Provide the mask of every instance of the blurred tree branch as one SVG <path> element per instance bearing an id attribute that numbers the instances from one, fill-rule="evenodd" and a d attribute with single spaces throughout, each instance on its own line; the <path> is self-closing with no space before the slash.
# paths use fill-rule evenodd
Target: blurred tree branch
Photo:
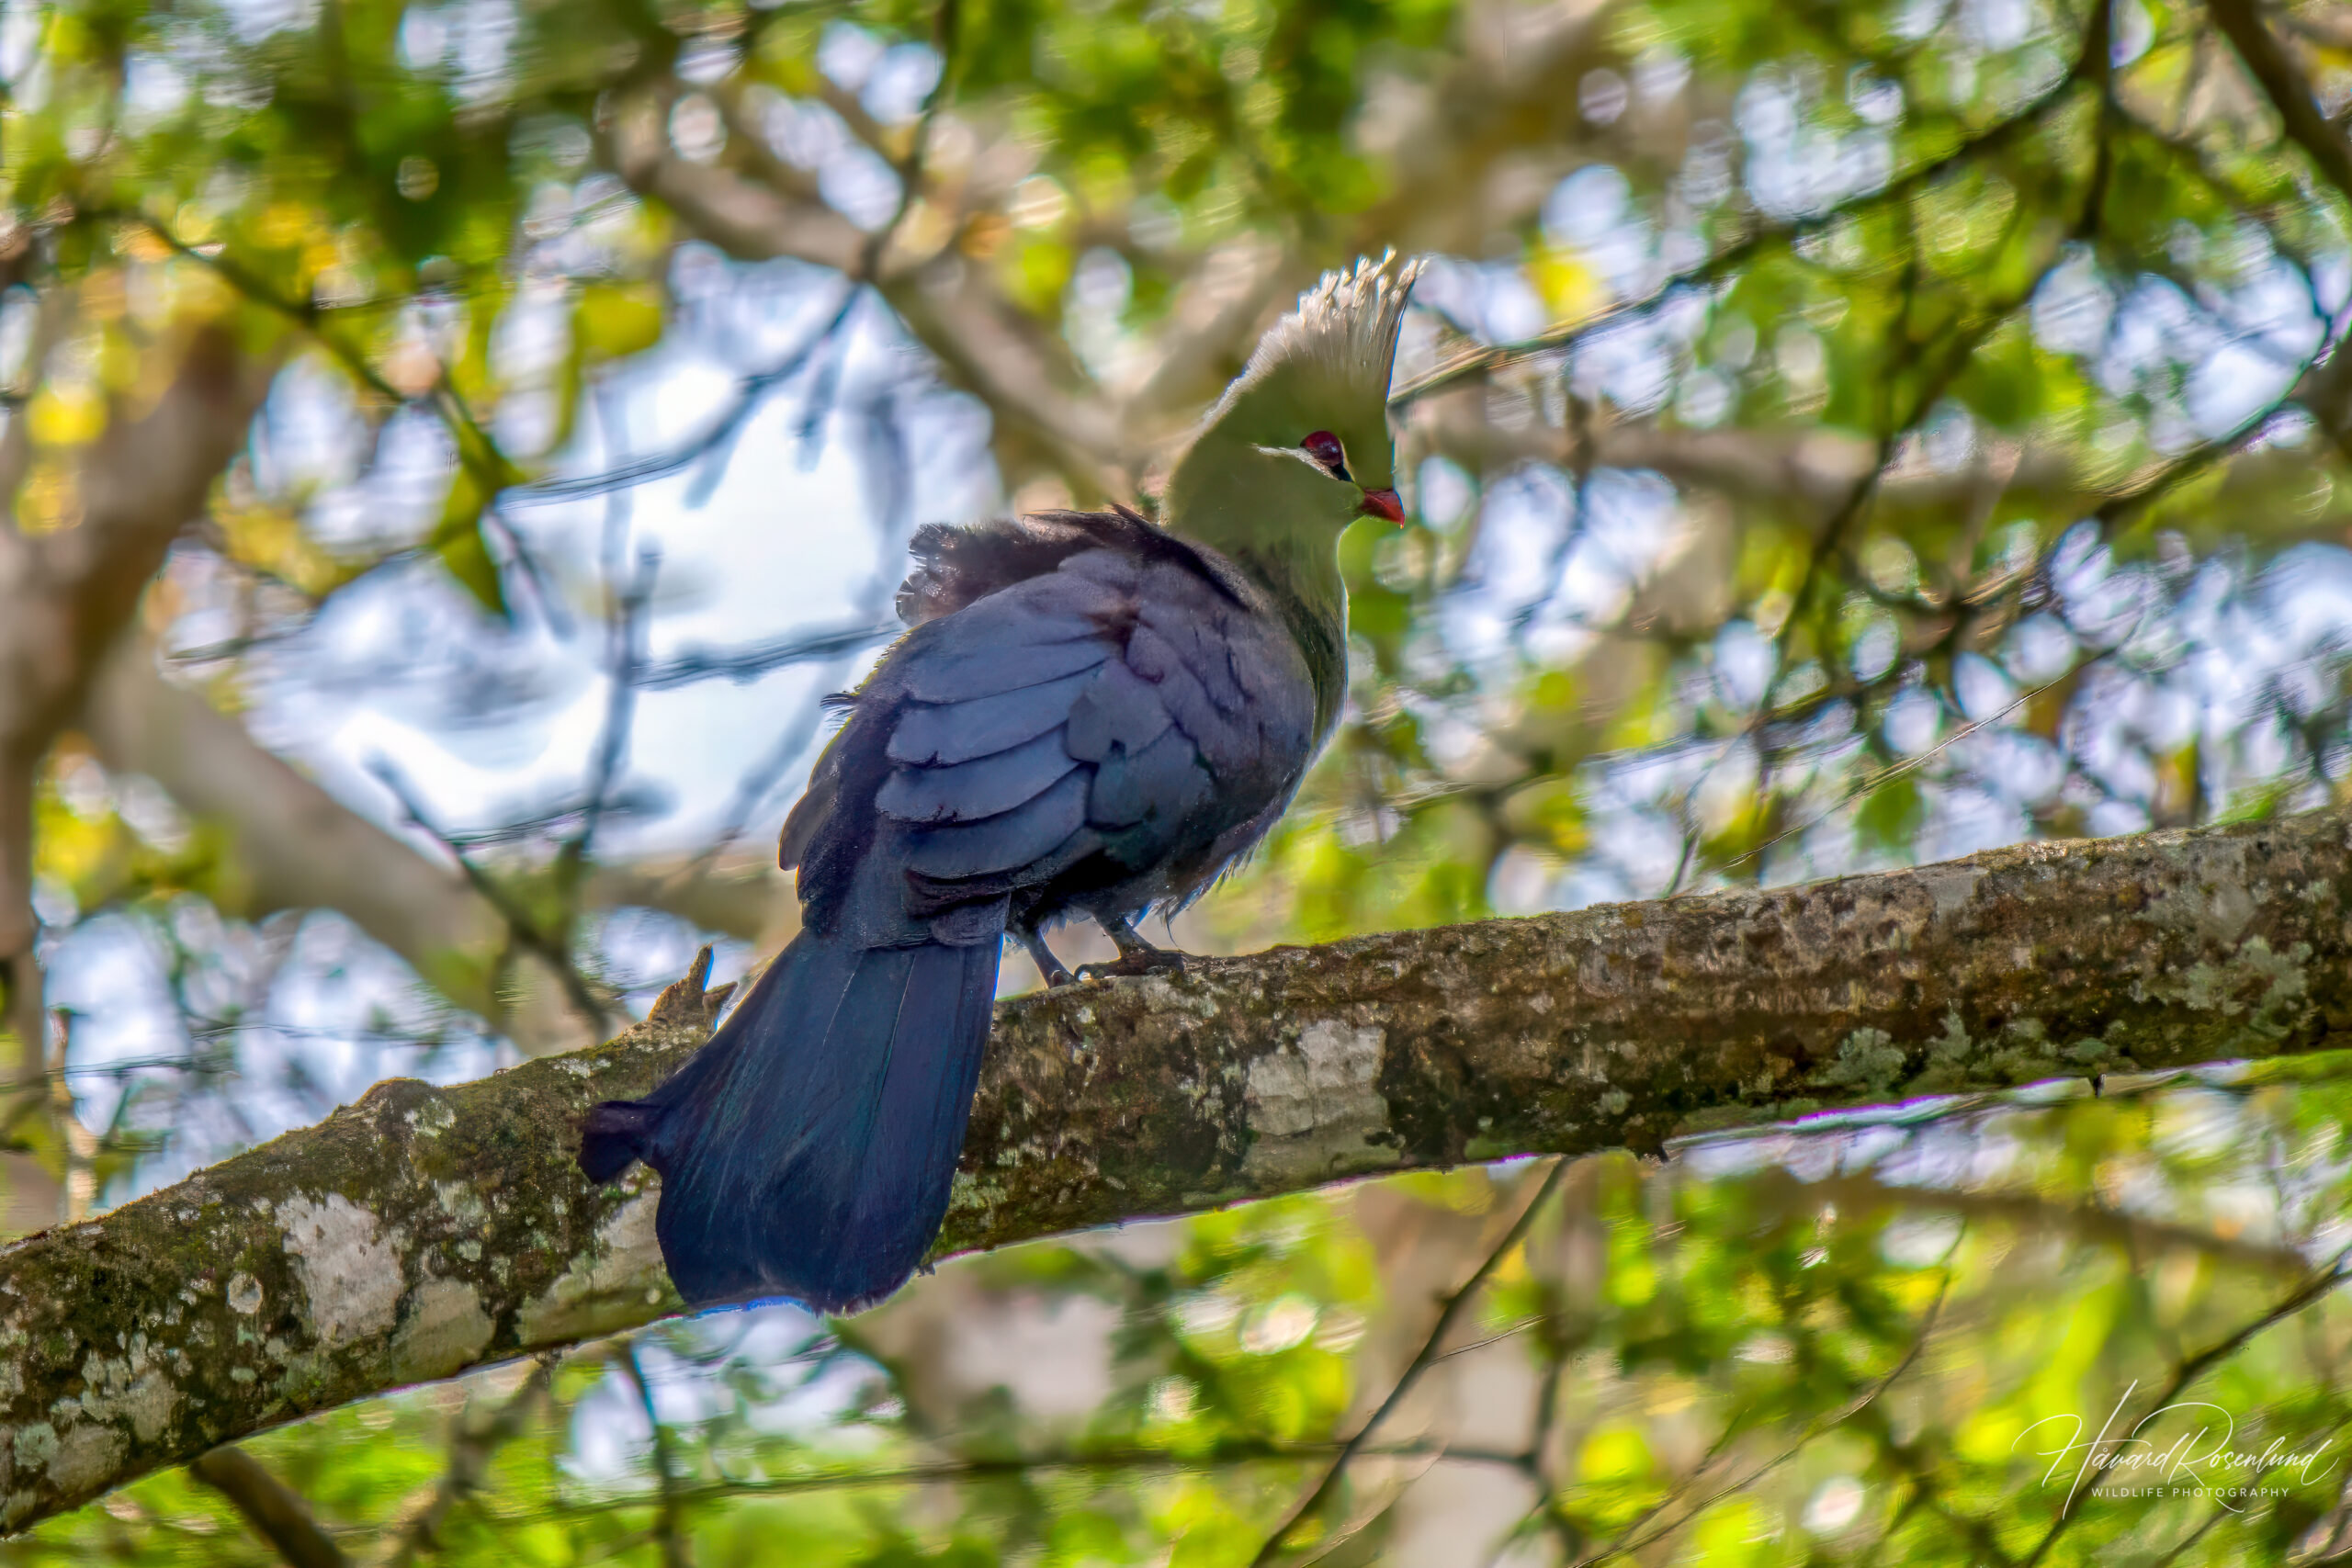
<path id="1" fill-rule="evenodd" d="M 2322 176 L 2348 200 L 2352 200 L 2352 149 L 2342 130 L 2323 114 L 2305 75 L 2286 47 L 2267 27 L 2250 0 L 2208 0 L 2205 7 L 2280 118 L 2286 136 L 2307 154 Z"/>
<path id="2" fill-rule="evenodd" d="M 543 1356 L 511 1393 L 491 1409 L 484 1401 L 469 1400 L 451 1426 L 447 1463 L 444 1474 L 414 1494 L 390 1527 L 385 1545 L 374 1561 L 378 1568 L 403 1568 L 439 1546 L 440 1533 L 452 1507 L 479 1495 L 488 1484 L 490 1464 L 500 1448 L 517 1436 L 549 1396 L 553 1359 Z"/>
<path id="3" fill-rule="evenodd" d="M 268 388 L 272 366 L 243 352 L 227 325 L 207 323 L 187 338 L 168 380 L 143 412 L 124 397 L 79 463 L 78 518 L 46 532 L 28 532 L 13 516 L 0 530 L 0 1025 L 16 1037 L 18 1077 L 31 1082 L 46 1073 L 48 1043 L 31 904 L 33 805 L 37 773 L 58 734 L 73 720 L 106 652 L 130 621 L 150 581 L 182 528 L 200 515 L 214 481 L 243 443 L 249 420 Z M 19 414 L 10 420 L 12 436 L 27 421 Z"/>
<path id="4" fill-rule="evenodd" d="M 243 1449 L 227 1445 L 199 1456 L 187 1466 L 190 1475 L 224 1495 L 253 1529 L 292 1568 L 345 1568 L 348 1560 L 335 1541 L 321 1528 L 305 1500 Z"/>
<path id="5" fill-rule="evenodd" d="M 622 1344 L 616 1359 L 634 1389 L 650 1428 L 660 1501 L 652 1533 L 660 1549 L 663 1568 L 690 1568 L 691 1558 L 684 1528 L 684 1509 L 672 1436 L 662 1418 L 653 1391 L 634 1342 Z"/>
<path id="6" fill-rule="evenodd" d="M 1759 1194 L 1768 1201 L 1796 1210 L 1832 1205 L 1841 1214 L 1865 1214 L 1883 1210 L 1948 1214 L 1964 1221 L 2011 1225 L 2027 1232 L 2064 1235 L 2076 1240 L 2121 1246 L 2136 1257 L 2152 1257 L 2177 1250 L 2195 1252 L 2258 1274 L 2299 1280 L 2310 1270 L 2311 1259 L 2292 1246 L 2240 1235 L 2224 1235 L 2198 1226 L 2134 1214 L 2096 1201 L 2064 1201 L 2030 1190 L 1993 1188 L 1967 1189 L 1888 1180 L 1865 1171 L 1802 1178 L 1774 1167 L 1754 1178 Z"/>
<path id="7" fill-rule="evenodd" d="M 1047 333 L 1024 327 L 981 273 L 948 254 L 916 263 L 879 247 L 832 209 L 730 169 L 685 158 L 671 148 L 665 130 L 670 94 L 657 90 L 616 111 L 600 141 L 605 161 L 633 188 L 665 204 L 694 234 L 739 260 L 792 258 L 834 268 L 852 277 L 869 277 L 956 381 L 986 401 L 1001 424 L 1038 441 L 1079 490 L 1099 495 L 1126 492 L 1113 472 L 1126 456 L 1118 423 L 1068 351 Z"/>
<path id="8" fill-rule="evenodd" d="M 458 877 L 334 799 L 327 791 L 254 741 L 243 724 L 159 673 L 152 643 L 132 637 L 108 660 L 82 719 L 99 758 L 108 769 L 152 777 L 190 817 L 225 829 L 236 861 L 247 919 L 287 908 L 335 908 L 377 942 L 405 957 L 452 1002 L 490 1018 L 501 1011 L 478 964 L 460 956 L 494 949 L 503 929 L 496 912 Z"/>
<path id="9" fill-rule="evenodd" d="M 579 1021 L 552 1002 L 555 978 L 532 956 L 518 994 L 498 988 L 494 958 L 508 935 L 505 916 L 461 874 L 358 814 L 254 739 L 242 723 L 161 676 L 150 643 L 133 637 L 107 659 L 80 718 L 107 768 L 151 777 L 192 817 L 225 830 L 235 863 L 236 914 L 254 919 L 281 909 L 333 908 L 411 964 L 451 1004 L 492 1021 L 533 1054 L 576 1046 L 582 1040 Z M 707 867 L 681 880 L 667 866 L 619 863 L 593 867 L 581 890 L 591 908 L 639 904 L 678 914 L 702 928 L 752 941 L 777 928 L 785 883 L 765 868 Z"/>
<path id="10" fill-rule="evenodd" d="M 1203 1450 L 1144 1448 L 959 1458 L 908 1465 L 816 1470 L 795 1474 L 731 1476 L 679 1486 L 673 1495 L 682 1506 L 709 1505 L 732 1498 L 792 1495 L 1064 1474 L 1113 1476 L 1316 1462 L 1327 1464 L 1344 1445 L 1337 1442 L 1225 1441 Z M 1441 1459 L 1468 1464 L 1521 1469 L 1529 1461 L 1527 1453 L 1425 1439 L 1370 1444 L 1357 1450 L 1360 1458 L 1427 1461 Z M 579 1517 L 644 1506 L 641 1498 L 608 1497 L 559 1501 L 495 1514 L 498 1524 L 511 1526 L 552 1518 Z"/>
<path id="11" fill-rule="evenodd" d="M 1396 1413 L 1430 1366 L 1442 1356 L 1453 1329 L 1476 1301 L 1486 1281 L 1521 1246 L 1539 1213 L 1560 1185 L 1570 1165 L 1566 1159 L 1555 1159 L 1538 1179 L 1530 1174 L 1522 1182 L 1533 1190 L 1469 1276 L 1444 1298 L 1427 1336 L 1377 1406 L 1362 1422 L 1315 1484 L 1264 1540 L 1250 1560 L 1250 1568 L 1268 1568 L 1282 1557 L 1286 1541 L 1304 1528 L 1311 1532 L 1299 1545 L 1321 1545 L 1326 1551 L 1353 1532 L 1340 1527 L 1321 1530 L 1321 1514 L 1340 1487 L 1350 1464 L 1365 1448 L 1376 1428 Z"/>
<path id="12" fill-rule="evenodd" d="M 2352 1028 L 2352 940 L 2340 889 L 2352 888 L 2352 820 L 2326 812 L 2271 822 L 1994 851 L 1959 862 L 1774 891 L 1729 893 L 1377 937 L 1198 964 L 1183 977 L 1069 987 L 1001 1008 L 942 1253 L 1283 1192 L 1376 1170 L 1625 1146 L 1657 1154 L 1673 1135 L 1851 1104 L 2324 1048 Z M 572 1163 L 576 1119 L 594 1100 L 643 1093 L 705 1037 L 716 1008 L 703 963 L 615 1043 L 447 1089 L 394 1079 L 333 1117 L 85 1224 L 44 1233 L 0 1252 L 8 1343 L 0 1421 L 52 1434 L 9 1460 L 6 1524 L 13 1529 L 279 1420 L 467 1367 L 615 1332 L 675 1310 L 653 1239 L 650 1179 L 592 1188 Z"/>

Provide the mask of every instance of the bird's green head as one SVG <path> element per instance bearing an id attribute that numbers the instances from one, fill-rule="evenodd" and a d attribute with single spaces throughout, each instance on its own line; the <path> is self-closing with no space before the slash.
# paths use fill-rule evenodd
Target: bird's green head
<path id="1" fill-rule="evenodd" d="M 1385 404 L 1402 313 L 1420 264 L 1400 262 L 1392 254 L 1325 275 L 1270 332 L 1212 412 L 1169 479 L 1163 515 L 1170 530 L 1217 547 L 1249 566 L 1291 561 L 1319 578 L 1314 561 L 1325 562 L 1336 586 L 1335 544 L 1340 532 L 1364 514 L 1402 522 Z"/>

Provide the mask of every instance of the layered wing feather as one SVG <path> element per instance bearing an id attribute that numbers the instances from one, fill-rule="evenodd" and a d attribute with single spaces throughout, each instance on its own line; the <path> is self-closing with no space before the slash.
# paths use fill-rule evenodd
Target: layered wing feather
<path id="1" fill-rule="evenodd" d="M 1312 746 L 1313 693 L 1300 655 L 1283 624 L 1191 552 L 1155 554 L 1101 547 L 1069 553 L 1053 570 L 1011 584 L 920 626 L 889 654 L 854 702 L 853 716 L 817 770 L 827 788 L 820 817 L 795 818 L 786 847 L 800 854 L 812 918 L 837 908 L 873 940 L 911 940 L 961 905 L 1012 897 L 1088 863 L 1094 885 L 1123 885 L 1172 864 L 1193 865 L 1242 827 L 1286 803 Z"/>

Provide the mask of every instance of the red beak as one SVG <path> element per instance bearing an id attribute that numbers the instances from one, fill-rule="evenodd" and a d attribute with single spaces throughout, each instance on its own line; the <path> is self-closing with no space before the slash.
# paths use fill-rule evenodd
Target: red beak
<path id="1" fill-rule="evenodd" d="M 1405 513 L 1398 495 L 1393 488 L 1364 491 L 1360 509 L 1360 513 L 1374 516 L 1401 525 L 1405 520 Z"/>

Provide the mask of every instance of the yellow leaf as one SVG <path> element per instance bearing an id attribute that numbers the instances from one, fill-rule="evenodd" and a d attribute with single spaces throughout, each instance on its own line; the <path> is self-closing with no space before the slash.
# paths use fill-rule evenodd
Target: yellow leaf
<path id="1" fill-rule="evenodd" d="M 81 519 L 81 500 L 74 474 L 67 466 L 52 459 L 37 462 L 18 494 L 15 510 L 15 521 L 27 534 L 40 534 L 72 526 Z"/>
<path id="2" fill-rule="evenodd" d="M 258 238 L 263 244 L 273 249 L 290 249 L 309 239 L 317 222 L 310 207 L 299 201 L 282 200 L 274 203 L 264 212 L 257 227 Z"/>
<path id="3" fill-rule="evenodd" d="M 1528 268 L 1530 279 L 1555 319 L 1568 321 L 1580 319 L 1605 302 L 1607 293 L 1589 265 L 1575 252 L 1546 246 L 1531 257 Z"/>
<path id="4" fill-rule="evenodd" d="M 34 396 L 27 412 L 32 435 L 44 446 L 75 446 L 94 439 L 105 426 L 104 402 L 94 387 L 62 387 L 51 382 Z"/>
<path id="5" fill-rule="evenodd" d="M 1654 1463 L 1645 1432 L 1629 1425 L 1614 1425 L 1596 1430 L 1584 1443 L 1579 1458 L 1580 1477 L 1589 1484 L 1626 1481 L 1647 1472 Z"/>
<path id="6" fill-rule="evenodd" d="M 641 352 L 659 343 L 663 326 L 663 313 L 658 294 L 651 285 L 590 284 L 582 289 L 573 321 L 581 356 L 591 362 L 611 361 Z"/>
<path id="7" fill-rule="evenodd" d="M 351 570 L 318 546 L 302 528 L 299 516 L 287 509 L 259 504 L 242 505 L 220 504 L 214 510 L 230 558 L 265 571 L 312 595 L 323 595 L 348 579 Z"/>

